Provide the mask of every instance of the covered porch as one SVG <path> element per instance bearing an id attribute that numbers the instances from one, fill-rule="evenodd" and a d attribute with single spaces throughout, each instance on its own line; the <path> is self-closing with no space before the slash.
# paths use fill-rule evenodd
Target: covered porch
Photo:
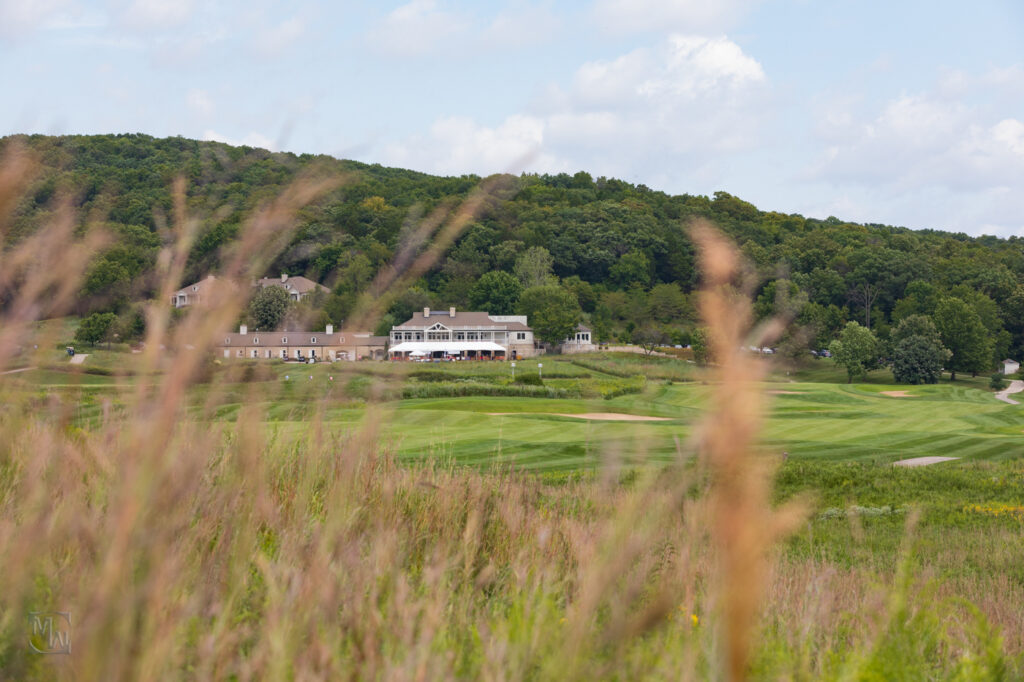
<path id="1" fill-rule="evenodd" d="M 488 341 L 407 341 L 392 347 L 388 350 L 390 360 L 434 360 L 438 361 L 457 360 L 506 360 L 506 349 L 501 345 Z"/>

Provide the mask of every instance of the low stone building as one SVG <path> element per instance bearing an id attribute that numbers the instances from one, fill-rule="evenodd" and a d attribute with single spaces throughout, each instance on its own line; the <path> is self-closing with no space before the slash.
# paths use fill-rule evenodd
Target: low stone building
<path id="1" fill-rule="evenodd" d="M 280 331 L 266 332 L 250 331 L 243 324 L 237 333 L 227 334 L 217 342 L 216 354 L 225 358 L 248 359 L 277 359 L 307 361 L 311 359 L 318 361 L 352 361 L 366 359 L 382 359 L 386 357 L 388 336 L 375 336 L 368 332 L 350 331 L 335 332 L 332 325 L 327 325 L 325 332 L 297 331 Z"/>
<path id="2" fill-rule="evenodd" d="M 303 276 L 290 276 L 286 273 L 277 278 L 261 278 L 252 282 L 253 288 L 280 287 L 288 293 L 290 299 L 295 302 L 301 301 L 317 291 L 325 294 L 331 292 L 328 288 Z M 171 305 L 178 308 L 199 304 L 210 298 L 210 293 L 214 287 L 228 286 L 233 289 L 237 288 L 234 284 L 226 280 L 218 279 L 211 274 L 207 278 L 178 290 L 171 298 Z"/>

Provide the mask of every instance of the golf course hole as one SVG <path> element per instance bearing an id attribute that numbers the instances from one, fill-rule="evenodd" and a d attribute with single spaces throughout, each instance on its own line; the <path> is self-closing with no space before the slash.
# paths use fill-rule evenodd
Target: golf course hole
<path id="1" fill-rule="evenodd" d="M 556 416 L 592 420 L 637 421 L 668 421 L 672 418 L 616 413 L 588 413 L 566 414 L 558 413 L 487 413 L 491 416 L 537 415 Z"/>

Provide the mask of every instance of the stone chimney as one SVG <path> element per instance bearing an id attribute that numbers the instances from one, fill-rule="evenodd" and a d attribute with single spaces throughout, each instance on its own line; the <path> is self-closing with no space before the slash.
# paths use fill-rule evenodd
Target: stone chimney
<path id="1" fill-rule="evenodd" d="M 288 278 L 288 274 L 286 273 L 282 273 L 281 276 L 281 281 L 282 283 L 286 282 Z"/>
<path id="2" fill-rule="evenodd" d="M 326 326 L 325 333 L 328 335 L 333 335 L 334 331 L 334 329 L 333 324 L 327 324 Z"/>
<path id="3" fill-rule="evenodd" d="M 424 318 L 429 318 L 430 314 L 430 308 L 428 307 L 424 307 L 423 310 L 423 314 Z"/>
<path id="4" fill-rule="evenodd" d="M 450 318 L 454 318 L 456 314 L 456 308 L 454 307 L 450 307 L 449 310 L 449 314 Z"/>
<path id="5" fill-rule="evenodd" d="M 242 324 L 239 329 L 239 334 L 243 335 L 247 334 L 247 326 L 244 324 Z"/>

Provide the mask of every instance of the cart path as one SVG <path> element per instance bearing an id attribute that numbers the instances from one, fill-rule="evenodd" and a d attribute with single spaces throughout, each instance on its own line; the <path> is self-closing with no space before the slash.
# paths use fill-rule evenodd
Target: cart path
<path id="1" fill-rule="evenodd" d="M 1024 381 L 1020 380 L 1013 380 L 1006 389 L 996 394 L 996 399 L 1014 405 L 1020 404 L 1019 402 L 1008 397 L 1011 394 L 1019 393 L 1024 391 Z"/>

